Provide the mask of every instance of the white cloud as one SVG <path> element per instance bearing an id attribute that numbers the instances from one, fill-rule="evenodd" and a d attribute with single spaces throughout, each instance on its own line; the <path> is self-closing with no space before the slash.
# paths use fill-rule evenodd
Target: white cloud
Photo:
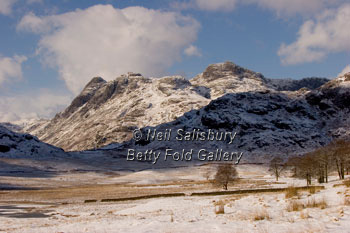
<path id="1" fill-rule="evenodd" d="M 171 5 L 174 8 L 179 10 L 192 8 L 200 10 L 209 11 L 216 11 L 227 12 L 235 10 L 238 7 L 244 5 L 256 5 L 264 9 L 272 10 L 277 16 L 282 17 L 289 17 L 297 15 L 300 15 L 308 17 L 313 16 L 319 13 L 328 8 L 337 7 L 341 4 L 350 0 L 189 0 L 187 1 L 180 1 L 172 2 Z"/>
<path id="2" fill-rule="evenodd" d="M 191 45 L 185 49 L 184 52 L 187 56 L 194 56 L 201 57 L 202 55 L 198 48 L 196 46 L 192 45 Z"/>
<path id="3" fill-rule="evenodd" d="M 43 2 L 43 0 L 27 0 L 26 3 L 29 4 L 39 3 L 42 4 Z"/>
<path id="4" fill-rule="evenodd" d="M 338 74 L 337 78 L 338 77 L 350 72 L 350 65 L 348 65 Z"/>
<path id="5" fill-rule="evenodd" d="M 17 81 L 21 79 L 22 77 L 22 70 L 21 63 L 27 60 L 28 59 L 24 56 L 19 56 L 15 55 L 13 58 L 9 57 L 1 57 L 0 55 L 0 86 L 7 81 Z"/>
<path id="6" fill-rule="evenodd" d="M 18 30 L 27 30 L 42 35 L 38 48 L 38 54 L 43 55 L 43 60 L 58 68 L 60 75 L 65 81 L 68 88 L 76 94 L 80 91 L 93 76 L 101 76 L 109 81 L 119 75 L 129 71 L 140 72 L 147 76 L 156 76 L 160 75 L 177 60 L 181 58 L 182 51 L 195 41 L 199 27 L 199 23 L 191 17 L 184 16 L 178 13 L 147 9 L 140 7 L 131 7 L 123 9 L 116 9 L 109 5 L 97 5 L 83 10 L 79 9 L 75 11 L 58 15 L 39 17 L 31 13 L 22 18 L 17 26 Z"/>
<path id="7" fill-rule="evenodd" d="M 238 0 L 197 0 L 193 0 L 193 4 L 198 8 L 201 10 L 212 11 L 231 11 L 235 8 L 237 3 L 238 3 Z"/>
<path id="8" fill-rule="evenodd" d="M 280 17 L 293 16 L 298 14 L 303 15 L 312 15 L 321 11 L 329 5 L 334 4 L 338 1 L 332 0 L 334 1 L 324 0 L 269 0 L 246 0 L 245 3 L 251 3 L 256 4 L 261 7 L 267 9 L 272 10 Z"/>
<path id="9" fill-rule="evenodd" d="M 19 1 L 17 0 L 0 0 L 0 14 L 7 15 L 11 15 L 13 9 L 13 5 L 17 2 Z M 26 0 L 25 2 L 26 4 L 43 3 L 43 0 Z"/>
<path id="10" fill-rule="evenodd" d="M 237 3 L 241 0 L 194 0 L 191 0 L 187 1 L 175 1 L 170 3 L 170 6 L 175 9 L 179 10 L 190 9 L 196 9 L 206 11 L 218 11 L 229 12 L 235 9 Z"/>
<path id="11" fill-rule="evenodd" d="M 12 12 L 12 7 L 17 0 L 1 0 L 0 3 L 0 14 L 6 15 L 10 15 Z"/>
<path id="12" fill-rule="evenodd" d="M 45 118 L 49 118 L 53 116 L 58 112 L 68 105 L 71 100 L 71 96 L 58 93 L 53 93 L 52 91 L 45 89 L 39 89 L 41 90 L 32 93 L 28 93 L 14 96 L 1 96 L 0 101 L 0 122 L 8 122 L 20 120 L 24 119 L 39 118 L 37 117 Z"/>
<path id="13" fill-rule="evenodd" d="M 281 57 L 283 64 L 295 64 L 307 62 L 319 61 L 326 57 L 329 53 L 350 51 L 350 4 L 344 4 L 336 10 L 327 10 L 315 20 L 306 21 L 301 27 L 298 33 L 298 37 L 296 41 L 288 45 L 282 44 L 277 54 Z"/>

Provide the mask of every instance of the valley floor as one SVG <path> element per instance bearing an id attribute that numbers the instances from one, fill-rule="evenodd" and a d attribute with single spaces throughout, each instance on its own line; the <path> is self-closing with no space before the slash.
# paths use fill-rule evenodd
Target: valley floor
<path id="1" fill-rule="evenodd" d="M 182 168 L 147 170 L 136 172 L 95 173 L 91 172 L 69 172 L 43 177 L 14 176 L 1 174 L 1 187 L 9 186 L 14 190 L 0 190 L 0 232 L 350 232 L 350 189 L 337 180 L 336 176 L 330 177 L 330 182 L 324 185 L 326 189 L 299 191 L 297 195 L 287 198 L 285 192 L 275 192 L 240 194 L 200 196 L 189 196 L 194 192 L 221 191 L 214 187 L 206 180 L 205 175 L 211 167 L 205 166 L 195 166 Z M 267 167 L 260 165 L 239 165 L 237 168 L 241 179 L 233 185 L 229 186 L 229 190 L 272 188 L 294 186 L 304 186 L 306 181 L 284 177 L 277 182 L 267 171 Z M 112 202 L 101 202 L 102 199 L 136 197 L 137 196 L 181 192 L 186 196 L 170 197 L 158 197 L 147 199 Z M 223 213 L 218 213 L 219 206 L 224 207 Z M 93 200 L 97 202 L 83 203 L 87 200 Z"/>

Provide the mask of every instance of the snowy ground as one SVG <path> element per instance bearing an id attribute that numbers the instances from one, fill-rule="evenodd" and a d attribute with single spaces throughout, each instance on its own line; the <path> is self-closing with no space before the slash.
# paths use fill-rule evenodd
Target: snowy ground
<path id="1" fill-rule="evenodd" d="M 194 192 L 219 191 L 207 182 L 203 174 L 208 170 L 208 166 L 199 166 L 171 169 L 147 170 L 138 172 L 102 173 L 95 173 L 91 172 L 81 173 L 74 172 L 54 175 L 42 178 L 38 177 L 29 177 L 1 176 L 1 183 L 21 187 L 26 183 L 28 188 L 33 187 L 40 188 L 36 190 L 24 190 L 0 191 L 0 232 L 350 232 L 350 205 L 345 205 L 344 200 L 350 196 L 350 189 L 343 185 L 338 181 L 336 176 L 332 176 L 329 183 L 325 185 L 325 189 L 313 194 L 307 191 L 299 192 L 298 197 L 286 198 L 284 192 L 279 192 L 216 196 L 188 196 L 149 199 L 118 202 L 99 202 L 104 198 L 111 198 L 137 196 L 143 194 L 150 194 L 174 192 L 184 192 L 188 194 Z M 239 165 L 238 169 L 241 181 L 229 187 L 229 190 L 277 187 L 286 187 L 292 184 L 296 186 L 304 186 L 306 181 L 283 177 L 277 183 L 268 173 L 266 167 L 259 165 Z M 317 202 L 326 201 L 327 206 L 313 207 L 304 207 L 296 211 L 290 211 L 289 206 L 295 202 L 305 205 L 313 201 Z M 225 214 L 216 214 L 214 209 L 223 204 Z M 83 203 L 88 199 L 96 199 L 97 203 Z"/>

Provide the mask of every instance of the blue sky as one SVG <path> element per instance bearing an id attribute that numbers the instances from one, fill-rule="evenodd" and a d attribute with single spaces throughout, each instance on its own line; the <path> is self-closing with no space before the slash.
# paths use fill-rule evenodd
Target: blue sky
<path id="1" fill-rule="evenodd" d="M 160 77 L 158 76 L 179 74 L 190 78 L 203 71 L 209 64 L 230 61 L 242 66 L 261 73 L 270 78 L 291 78 L 296 79 L 313 76 L 334 78 L 343 70 L 350 71 L 350 0 L 311 0 L 306 2 L 301 0 L 290 1 L 284 0 L 178 0 L 140 0 L 114 0 L 98 1 L 88 0 L 80 1 L 66 0 L 62 1 L 44 0 L 0 0 L 0 121 L 10 121 L 35 117 L 50 117 L 69 103 L 92 77 L 97 76 L 110 80 L 127 71 L 141 72 L 146 76 Z"/>

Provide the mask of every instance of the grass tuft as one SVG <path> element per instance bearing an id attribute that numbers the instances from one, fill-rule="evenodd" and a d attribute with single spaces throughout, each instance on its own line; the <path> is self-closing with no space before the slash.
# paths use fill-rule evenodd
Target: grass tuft
<path id="1" fill-rule="evenodd" d="M 266 209 L 264 208 L 259 208 L 261 209 L 257 209 L 253 214 L 253 220 L 255 221 L 266 220 L 264 219 L 269 220 L 270 218 L 270 217 Z"/>
<path id="2" fill-rule="evenodd" d="M 343 183 L 346 187 L 350 187 L 350 179 L 346 179 L 348 180 L 344 180 Z"/>
<path id="3" fill-rule="evenodd" d="M 314 197 L 310 197 L 312 198 L 309 198 L 307 202 L 306 207 L 311 208 L 316 208 L 325 209 L 327 207 L 327 203 L 324 197 L 321 200 L 317 201 Z"/>
<path id="4" fill-rule="evenodd" d="M 301 203 L 301 202 L 294 200 L 293 200 L 289 202 L 287 206 L 287 211 L 289 212 L 296 211 L 300 211 L 304 209 L 305 208 L 304 204 Z"/>
<path id="5" fill-rule="evenodd" d="M 316 192 L 316 187 L 315 186 L 311 186 L 309 189 L 309 193 L 311 194 L 315 194 Z"/>
<path id="6" fill-rule="evenodd" d="M 298 197 L 298 191 L 296 187 L 294 186 L 290 186 L 286 189 L 285 194 L 285 198 Z"/>
<path id="7" fill-rule="evenodd" d="M 225 212 L 224 208 L 225 204 L 222 200 L 219 201 L 214 203 L 215 210 L 215 214 L 224 214 Z"/>

